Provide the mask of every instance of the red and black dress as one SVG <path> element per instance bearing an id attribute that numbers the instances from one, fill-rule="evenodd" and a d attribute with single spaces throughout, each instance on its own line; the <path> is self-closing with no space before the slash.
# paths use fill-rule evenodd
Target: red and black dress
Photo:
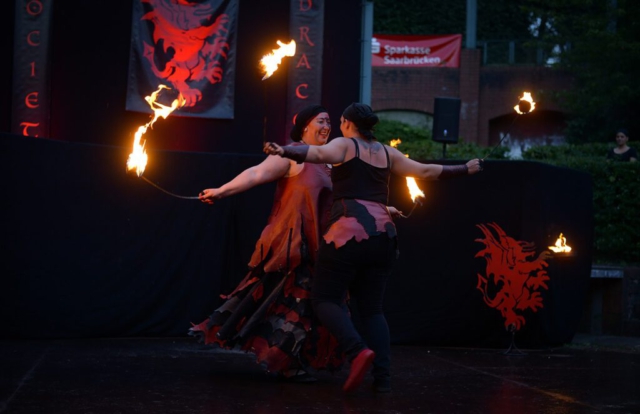
<path id="1" fill-rule="evenodd" d="M 232 293 L 222 297 L 227 300 L 206 320 L 190 329 L 190 335 L 198 336 L 207 344 L 215 344 L 227 349 L 237 348 L 254 353 L 259 363 L 265 363 L 268 370 L 276 372 L 292 368 L 306 367 L 334 370 L 342 365 L 344 355 L 338 348 L 337 341 L 313 316 L 310 298 L 310 289 L 322 231 L 327 222 L 332 197 L 330 171 L 327 166 L 305 163 L 300 173 L 294 176 L 281 178 L 277 184 L 274 204 L 266 226 L 259 239 L 249 264 L 250 271 Z"/>

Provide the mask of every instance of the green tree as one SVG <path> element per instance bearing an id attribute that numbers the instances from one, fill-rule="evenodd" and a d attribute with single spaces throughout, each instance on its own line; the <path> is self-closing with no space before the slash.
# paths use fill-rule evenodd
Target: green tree
<path id="1" fill-rule="evenodd" d="M 461 34 L 466 35 L 466 0 L 374 0 L 374 32 L 381 34 L 418 34 L 422 35 L 443 34 Z M 520 40 L 530 38 L 529 28 L 529 16 L 522 9 L 523 0 L 500 2 L 488 0 L 478 0 L 477 7 L 478 14 L 477 27 L 477 38 L 487 40 Z"/>
<path id="2" fill-rule="evenodd" d="M 640 62 L 640 0 L 518 0 L 506 2 L 478 0 L 477 40 L 528 40 L 531 46 L 542 46 L 552 58 L 550 65 L 573 76 L 574 82 L 562 91 L 550 93 L 569 115 L 565 134 L 571 143 L 590 142 L 612 142 L 616 128 L 625 127 L 631 131 L 631 138 L 636 139 L 635 133 L 640 135 L 640 118 L 636 114 L 640 97 L 640 82 L 636 79 Z M 439 34 L 466 33 L 466 0 L 374 0 L 374 32 L 382 34 Z"/>
<path id="3" fill-rule="evenodd" d="M 570 72 L 575 82 L 565 90 L 555 93 L 555 97 L 570 115 L 565 133 L 571 143 L 613 141 L 615 128 L 624 127 L 639 132 L 640 120 L 636 112 L 640 95 L 640 83 L 637 78 L 640 65 L 640 3 L 636 0 L 529 0 L 523 8 L 529 15 L 532 23 L 539 28 L 538 38 L 549 50 L 553 50 L 558 61 L 554 65 L 557 69 Z"/>

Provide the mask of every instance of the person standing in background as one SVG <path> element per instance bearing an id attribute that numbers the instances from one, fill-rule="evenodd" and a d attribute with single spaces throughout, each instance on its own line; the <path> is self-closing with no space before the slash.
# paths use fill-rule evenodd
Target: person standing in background
<path id="1" fill-rule="evenodd" d="M 629 138 L 628 130 L 621 128 L 616 131 L 616 147 L 610 150 L 607 155 L 607 159 L 617 161 L 634 162 L 638 160 L 637 150 L 627 145 Z"/>

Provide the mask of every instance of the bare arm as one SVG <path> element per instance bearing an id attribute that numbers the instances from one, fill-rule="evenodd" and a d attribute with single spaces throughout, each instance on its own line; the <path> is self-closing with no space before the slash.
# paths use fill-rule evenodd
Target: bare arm
<path id="1" fill-rule="evenodd" d="M 402 176 L 409 176 L 420 179 L 427 180 L 435 180 L 441 173 L 443 168 L 442 165 L 436 164 L 423 164 L 408 158 L 398 150 L 392 147 L 387 147 L 391 162 L 391 169 L 393 173 Z"/>
<path id="2" fill-rule="evenodd" d="M 345 138 L 340 137 L 334 139 L 326 145 L 318 146 L 313 145 L 309 146 L 286 147 L 286 149 L 296 150 L 298 151 L 303 150 L 307 153 L 303 156 L 304 162 L 308 162 L 318 164 L 339 164 L 345 161 L 345 158 L 349 142 L 349 140 Z M 285 150 L 277 144 L 272 142 L 267 142 L 264 147 L 264 152 L 271 155 L 285 156 Z"/>
<path id="3" fill-rule="evenodd" d="M 289 160 L 275 156 L 269 156 L 261 163 L 245 170 L 230 181 L 218 188 L 211 188 L 203 190 L 199 195 L 199 199 L 203 202 L 212 205 L 215 201 L 228 196 L 243 192 L 258 185 L 277 180 L 283 177 L 288 173 L 291 163 Z"/>
<path id="4" fill-rule="evenodd" d="M 268 154 L 283 156 L 303 162 L 339 164 L 344 162 L 347 155 L 347 151 L 349 144 L 349 139 L 340 137 L 323 146 L 300 146 L 292 147 L 290 146 L 282 147 L 275 143 L 267 142 L 264 147 L 264 152 Z M 397 149 L 386 146 L 390 157 L 391 165 L 391 171 L 395 174 L 403 176 L 411 176 L 419 179 L 428 180 L 434 180 L 440 178 L 444 178 L 443 170 L 451 167 L 445 167 L 439 164 L 425 164 L 409 159 Z M 466 170 L 461 171 L 470 175 L 481 171 L 480 159 L 474 159 L 466 163 Z"/>
<path id="5" fill-rule="evenodd" d="M 434 180 L 440 178 L 445 166 L 438 164 L 425 164 L 412 160 L 404 155 L 398 150 L 391 147 L 387 147 L 391 162 L 391 169 L 394 174 L 405 176 L 410 176 L 418 179 L 429 180 Z M 479 159 L 474 159 L 466 162 L 467 174 L 471 175 L 481 171 L 481 164 Z"/>

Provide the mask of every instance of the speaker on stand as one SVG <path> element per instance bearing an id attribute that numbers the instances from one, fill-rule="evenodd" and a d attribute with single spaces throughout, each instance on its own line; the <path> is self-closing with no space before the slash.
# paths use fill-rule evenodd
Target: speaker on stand
<path id="1" fill-rule="evenodd" d="M 460 110 L 462 101 L 458 98 L 448 98 L 436 97 L 434 103 L 434 110 L 432 136 L 434 141 L 443 143 L 443 159 L 446 159 L 446 144 L 454 144 L 458 142 Z"/>

